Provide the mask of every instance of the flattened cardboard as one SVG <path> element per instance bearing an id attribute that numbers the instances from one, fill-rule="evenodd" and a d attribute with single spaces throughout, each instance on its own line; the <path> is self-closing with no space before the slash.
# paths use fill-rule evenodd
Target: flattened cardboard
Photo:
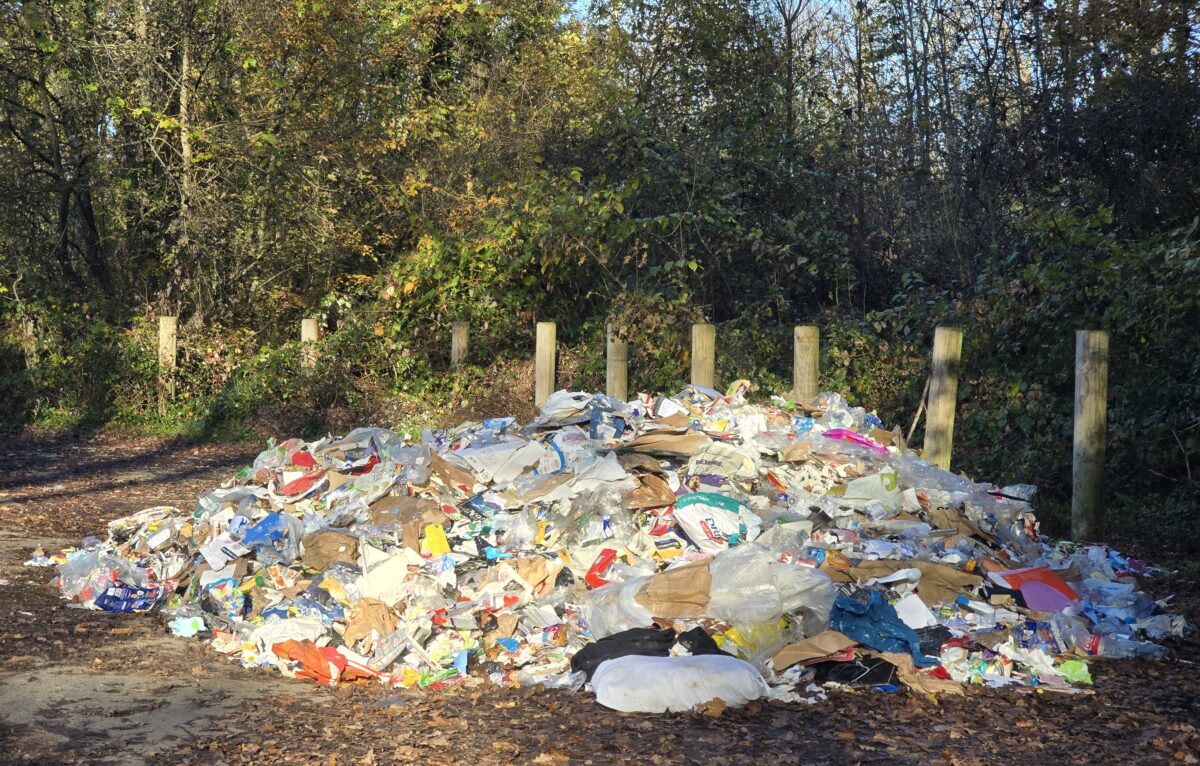
<path id="1" fill-rule="evenodd" d="M 649 473 L 666 476 L 666 472 L 662 467 L 659 460 L 647 454 L 639 453 L 625 453 L 618 456 L 618 461 L 620 465 L 628 471 L 633 472 Z"/>
<path id="2" fill-rule="evenodd" d="M 957 570 L 950 566 L 933 562 L 888 560 L 866 560 L 850 568 L 820 567 L 835 582 L 863 582 L 890 574 L 898 570 L 912 567 L 920 570 L 922 575 L 917 585 L 917 594 L 926 605 L 932 607 L 943 601 L 953 601 L 956 597 L 981 584 L 983 578 Z"/>
<path id="3" fill-rule="evenodd" d="M 323 530 L 306 535 L 302 541 L 304 550 L 303 563 L 313 569 L 324 571 L 335 562 L 344 562 L 352 564 L 357 563 L 358 538 L 348 534 L 331 530 Z"/>
<path id="4" fill-rule="evenodd" d="M 682 412 L 675 412 L 670 414 L 656 419 L 652 422 L 657 425 L 668 428 L 685 428 L 690 424 L 690 420 L 686 414 Z"/>
<path id="5" fill-rule="evenodd" d="M 501 567 L 511 568 L 514 574 L 537 596 L 543 595 L 553 587 L 555 579 L 562 570 L 563 565 L 560 560 L 553 560 L 540 556 L 528 556 L 502 562 Z"/>
<path id="6" fill-rule="evenodd" d="M 517 478 L 529 467 L 537 464 L 546 455 L 546 448 L 538 442 L 506 442 L 482 448 L 471 448 L 458 451 L 454 455 L 470 465 L 481 479 L 486 482 L 507 482 Z"/>
<path id="7" fill-rule="evenodd" d="M 638 488 L 624 492 L 623 503 L 625 508 L 635 510 L 666 507 L 674 503 L 676 496 L 671 490 L 666 480 L 657 475 L 649 474 L 636 477 L 639 483 Z"/>
<path id="8" fill-rule="evenodd" d="M 872 656 L 879 656 L 894 666 L 897 670 L 896 677 L 909 689 L 920 693 L 929 694 L 945 693 L 959 695 L 965 694 L 961 684 L 949 679 L 942 679 L 927 673 L 917 672 L 913 657 L 909 654 L 886 652 L 865 652 Z"/>
<path id="9" fill-rule="evenodd" d="M 566 493 L 562 488 L 576 478 L 571 472 L 564 472 L 540 475 L 522 493 L 511 487 L 499 493 L 506 507 L 515 508 L 553 496 L 557 497 Z"/>
<path id="10" fill-rule="evenodd" d="M 712 441 L 702 433 L 688 429 L 661 429 L 641 434 L 623 448 L 632 452 L 690 457 L 702 450 Z"/>
<path id="11" fill-rule="evenodd" d="M 994 543 L 998 541 L 993 536 L 984 532 L 965 517 L 960 510 L 949 508 L 938 508 L 928 512 L 929 521 L 937 529 L 948 529 L 955 530 L 960 534 L 967 537 L 976 537 Z"/>
<path id="12" fill-rule="evenodd" d="M 431 452 L 429 462 L 431 474 L 430 480 L 461 494 L 470 494 L 474 491 L 475 483 L 474 476 L 468 471 L 453 465 L 435 452 Z"/>
<path id="13" fill-rule="evenodd" d="M 329 470 L 326 474 L 329 484 L 327 491 L 331 492 L 347 482 L 352 481 L 355 477 L 351 475 L 333 470 Z"/>
<path id="14" fill-rule="evenodd" d="M 711 586 L 711 575 L 709 571 L 709 561 L 705 560 L 674 568 L 650 577 L 635 596 L 635 601 L 655 617 L 672 618 L 695 617 L 702 616 L 709 601 L 709 593 Z"/>
<path id="15" fill-rule="evenodd" d="M 786 645 L 776 653 L 773 659 L 774 669 L 778 672 L 798 663 L 821 659 L 838 653 L 857 645 L 855 641 L 839 632 L 830 629 L 802 641 Z"/>
<path id="16" fill-rule="evenodd" d="M 814 458 L 812 451 L 811 443 L 807 441 L 798 441 L 788 445 L 780 452 L 780 457 L 783 462 L 787 462 L 802 463 Z"/>
<path id="17" fill-rule="evenodd" d="M 358 640 L 370 637 L 372 629 L 376 631 L 380 637 L 388 635 L 394 631 L 397 623 L 396 618 L 387 604 L 374 598 L 364 597 L 357 602 L 351 611 L 343 638 L 346 646 L 353 647 Z"/>

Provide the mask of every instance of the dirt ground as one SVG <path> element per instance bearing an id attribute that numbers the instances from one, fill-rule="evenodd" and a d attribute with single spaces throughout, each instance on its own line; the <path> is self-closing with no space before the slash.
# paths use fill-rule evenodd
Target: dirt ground
<path id="1" fill-rule="evenodd" d="M 836 692 L 815 705 L 769 705 L 708 718 L 697 714 L 649 716 L 614 713 L 598 706 L 588 694 L 502 689 L 487 685 L 398 693 L 375 684 L 329 689 L 237 667 L 195 641 L 174 639 L 154 617 L 113 615 L 66 608 L 48 582 L 53 570 L 22 567 L 34 547 L 57 548 L 103 532 L 104 522 L 148 506 L 166 504 L 190 508 L 201 491 L 216 486 L 254 456 L 254 446 L 185 444 L 110 434 L 11 440 L 0 461 L 0 764 L 382 764 L 386 763 L 721 764 L 1195 764 L 1200 756 L 1200 648 L 1194 639 L 1174 646 L 1177 657 L 1168 662 L 1094 661 L 1095 694 L 1077 695 L 971 689 L 966 697 L 933 699 L 904 693 Z M 1193 566 L 1146 586 L 1159 597 L 1174 593 L 1173 608 L 1200 621 L 1200 589 Z"/>

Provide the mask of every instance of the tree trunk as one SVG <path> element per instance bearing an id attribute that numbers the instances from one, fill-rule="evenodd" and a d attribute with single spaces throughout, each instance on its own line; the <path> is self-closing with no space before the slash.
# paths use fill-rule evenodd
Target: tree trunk
<path id="1" fill-rule="evenodd" d="M 55 104 L 47 82 L 44 58 L 38 57 L 38 92 L 42 107 L 43 117 L 48 139 L 49 151 L 55 187 L 57 214 L 54 251 L 56 260 L 65 279 L 75 287 L 83 288 L 83 281 L 71 262 L 70 246 L 71 242 L 71 190 L 65 169 L 61 143 L 58 133 L 59 129 L 55 119 Z"/>
<path id="2" fill-rule="evenodd" d="M 178 120 L 179 124 L 181 169 L 179 210 L 180 226 L 179 248 L 182 254 L 191 250 L 193 229 L 192 222 L 192 207 L 194 200 L 193 155 L 191 136 L 191 115 L 192 61 L 190 19 L 186 19 L 181 41 L 181 55 Z"/>
<path id="3" fill-rule="evenodd" d="M 112 273 L 104 250 L 95 215 L 90 186 L 90 178 L 87 173 L 79 172 L 74 183 L 74 195 L 77 213 L 76 220 L 76 235 L 80 250 L 91 275 L 106 297 L 113 297 L 115 290 Z"/>

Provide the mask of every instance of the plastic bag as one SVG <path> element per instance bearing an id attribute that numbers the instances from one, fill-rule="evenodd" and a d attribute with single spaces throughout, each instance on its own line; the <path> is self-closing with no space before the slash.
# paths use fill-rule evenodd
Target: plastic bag
<path id="1" fill-rule="evenodd" d="M 853 431 L 843 428 L 834 428 L 824 432 L 823 438 L 851 443 L 859 446 L 881 455 L 887 455 L 889 449 L 870 438 Z"/>
<path id="2" fill-rule="evenodd" d="M 768 687 L 756 668 L 743 660 L 723 655 L 699 655 L 695 656 L 664 657 L 626 656 L 602 662 L 593 675 L 592 686 L 601 705 L 617 711 L 652 713 L 688 711 L 713 699 L 721 699 L 728 707 L 739 707 L 768 694 Z"/>
<path id="3" fill-rule="evenodd" d="M 543 688 L 548 690 L 553 689 L 577 692 L 583 687 L 587 680 L 586 675 L 583 671 L 570 671 L 547 675 L 541 675 L 524 670 L 516 672 L 513 679 L 522 686 L 527 687 L 540 684 Z"/>
<path id="4" fill-rule="evenodd" d="M 199 497 L 192 515 L 195 520 L 207 520 L 220 512 L 221 508 L 227 505 L 235 505 L 237 514 L 248 518 L 256 515 L 254 510 L 261 499 L 265 499 L 270 495 L 265 487 L 244 487 L 240 486 L 226 489 L 218 489 L 203 493 Z"/>
<path id="5" fill-rule="evenodd" d="M 725 632 L 725 642 L 722 646 L 723 650 L 744 659 L 761 668 L 765 668 L 767 660 L 771 658 L 793 638 L 797 640 L 805 637 L 801 635 L 794 635 L 792 631 L 785 630 L 782 620 L 776 620 L 758 625 L 750 625 L 734 627 Z"/>
<path id="6" fill-rule="evenodd" d="M 587 594 L 584 606 L 584 618 L 593 637 L 600 638 L 625 630 L 638 627 L 645 627 L 651 624 L 653 615 L 634 599 L 648 577 L 639 577 L 623 582 L 614 582 L 591 591 Z"/>
<path id="7" fill-rule="evenodd" d="M 840 394 L 835 392 L 823 392 L 817 396 L 816 405 L 822 410 L 822 414 L 816 421 L 827 428 L 842 428 L 858 430 L 862 425 L 865 419 L 865 411 L 861 408 L 851 408 L 847 400 Z"/>
<path id="8" fill-rule="evenodd" d="M 205 613 L 197 606 L 193 604 L 184 604 L 174 609 L 164 609 L 164 613 L 170 617 L 168 626 L 172 634 L 179 637 L 190 638 L 208 629 L 205 619 Z"/>
<path id="9" fill-rule="evenodd" d="M 920 490 L 936 490 L 947 493 L 968 492 L 976 486 L 970 481 L 919 458 L 911 452 L 891 456 L 891 462 L 899 478 L 902 486 L 914 487 Z"/>
<path id="10" fill-rule="evenodd" d="M 537 533 L 537 510 L 531 506 L 511 516 L 504 532 L 502 542 L 506 547 L 517 550 L 523 550 L 531 547 Z M 497 521 L 503 517 L 497 517 Z M 496 524 L 499 529 L 500 524 Z"/>
<path id="11" fill-rule="evenodd" d="M 290 464 L 294 455 L 305 448 L 305 441 L 299 438 L 291 438 L 277 445 L 270 446 L 259 454 L 252 463 L 252 467 L 256 472 L 260 470 L 274 471 L 282 468 Z"/>
<path id="12" fill-rule="evenodd" d="M 893 512 L 901 507 L 902 497 L 896 472 L 892 470 L 886 470 L 881 472 L 854 479 L 847 483 L 838 498 L 839 504 L 859 510 L 864 510 L 870 503 L 879 503 L 886 509 Z"/>
<path id="13" fill-rule="evenodd" d="M 357 476 L 325 494 L 318 503 L 318 508 L 324 509 L 326 525 L 339 526 L 357 519 L 365 519 L 369 512 L 369 505 L 386 494 L 397 482 L 396 467 L 390 463 L 381 463 L 373 466 L 369 471 Z"/>
<path id="14" fill-rule="evenodd" d="M 401 443 L 399 437 L 393 433 L 384 429 L 368 427 L 361 427 L 352 430 L 341 439 L 323 440 L 312 447 L 313 459 L 321 466 L 334 471 L 348 472 L 365 467 L 374 459 L 380 459 L 378 442 Z"/>
<path id="15" fill-rule="evenodd" d="M 57 583 L 60 591 L 65 598 L 72 600 L 85 593 L 100 574 L 100 552 L 94 551 L 80 551 L 69 555 L 67 559 L 59 568 Z M 81 600 L 91 600 L 95 595 L 94 591 Z"/>
<path id="16" fill-rule="evenodd" d="M 240 542 L 247 547 L 253 547 L 258 562 L 266 566 L 274 564 L 288 565 L 298 557 L 300 542 L 304 534 L 304 527 L 298 519 L 290 514 L 271 513 L 252 527 L 248 529 Z"/>
<path id="17" fill-rule="evenodd" d="M 739 501 L 721 494 L 710 492 L 698 492 L 685 495 L 676 502 L 674 513 L 675 519 L 686 534 L 701 551 L 708 553 L 717 553 L 757 536 L 761 529 L 761 519 L 749 512 L 744 512 Z"/>
<path id="18" fill-rule="evenodd" d="M 137 588 L 145 588 L 151 585 L 145 571 L 129 560 L 98 550 L 87 550 L 74 553 L 59 567 L 57 584 L 64 598 L 83 604 L 90 604 L 111 585 L 126 585 Z"/>
<path id="19" fill-rule="evenodd" d="M 830 614 L 836 594 L 833 584 L 825 574 L 813 568 L 799 564 L 781 562 L 764 546 L 751 544 L 729 550 L 715 557 L 709 567 L 712 578 L 709 603 L 706 612 L 709 616 L 727 621 L 737 626 L 753 626 L 773 622 L 786 614 L 800 620 L 798 631 L 804 636 L 814 635 L 828 627 Z"/>
<path id="20" fill-rule="evenodd" d="M 613 512 L 621 509 L 619 493 L 604 487 L 581 492 L 577 497 L 563 504 L 564 514 L 554 517 L 553 524 L 560 531 L 558 544 L 568 547 L 584 545 L 593 541 L 607 539 L 604 518 Z"/>

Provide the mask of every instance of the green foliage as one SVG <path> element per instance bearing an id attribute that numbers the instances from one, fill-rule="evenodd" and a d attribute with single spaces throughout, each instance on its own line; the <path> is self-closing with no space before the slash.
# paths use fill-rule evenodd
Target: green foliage
<path id="1" fill-rule="evenodd" d="M 606 326 L 629 341 L 632 389 L 673 391 L 689 379 L 690 324 L 708 320 L 718 325 L 718 382 L 751 378 L 761 396 L 790 388 L 791 326 L 811 322 L 822 327 L 822 382 L 907 429 L 919 404 L 933 327 L 950 323 L 966 330 L 955 463 L 979 478 L 1040 483 L 1050 518 L 1061 518 L 1069 496 L 1073 329 L 1111 331 L 1109 483 L 1121 508 L 1159 503 L 1182 517 L 1200 450 L 1200 273 L 1195 212 L 1200 206 L 1200 53 L 1188 34 L 1186 3 L 1112 4 L 1075 15 L 1005 2 L 830 4 L 725 0 L 486 0 L 270 2 L 266 0 L 168 0 L 152 4 L 100 1 L 0 5 L 0 325 L 0 421 L 12 425 L 110 422 L 212 435 L 319 433 L 369 421 L 431 423 L 520 379 L 539 319 L 559 322 L 562 385 L 601 388 Z M 160 410 L 155 315 L 180 317 L 176 399 Z M 447 341 L 453 320 L 471 322 L 471 359 L 451 376 Z M 312 350 L 297 345 L 299 319 L 315 315 L 326 332 Z M 25 342 L 25 321 L 36 324 L 36 349 Z M 1004 39 L 998 49 L 963 43 Z"/>
<path id="2" fill-rule="evenodd" d="M 623 339 L 628 343 L 629 383 L 630 389 L 645 391 L 674 391 L 687 382 L 690 375 L 690 326 L 705 319 L 699 310 L 683 301 L 654 293 L 622 293 L 614 300 L 607 318 L 618 337 Z"/>
<path id="3" fill-rule="evenodd" d="M 1200 387 L 1197 382 L 1200 341 L 1193 329 L 1200 319 L 1194 224 L 1142 240 L 1125 240 L 1115 233 L 1110 210 L 1060 210 L 1049 216 L 1029 216 L 1029 247 L 1022 255 L 997 260 L 982 273 L 972 302 L 904 300 L 910 319 L 961 324 L 967 331 L 954 452 L 967 472 L 1001 482 L 1023 481 L 1041 485 L 1044 506 L 1061 509 L 1069 505 L 1074 373 L 1074 329 L 1105 329 L 1110 332 L 1108 486 L 1116 497 L 1143 497 L 1193 492 L 1192 465 L 1200 451 Z"/>

